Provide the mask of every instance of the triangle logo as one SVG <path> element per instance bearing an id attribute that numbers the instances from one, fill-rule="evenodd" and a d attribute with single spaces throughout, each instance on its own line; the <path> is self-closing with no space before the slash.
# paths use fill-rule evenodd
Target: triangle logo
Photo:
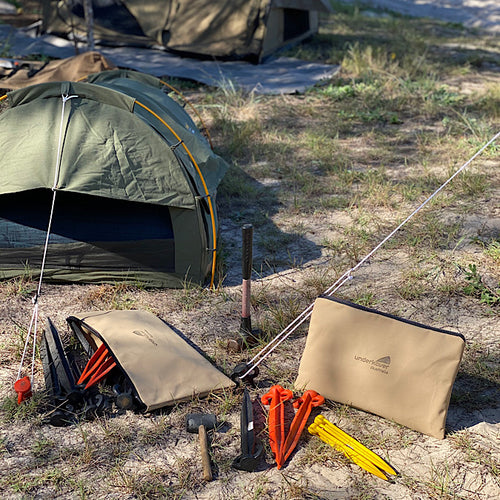
<path id="1" fill-rule="evenodd" d="M 384 364 L 389 365 L 391 364 L 391 360 L 390 356 L 386 356 L 377 360 L 377 363 L 381 363 Z"/>

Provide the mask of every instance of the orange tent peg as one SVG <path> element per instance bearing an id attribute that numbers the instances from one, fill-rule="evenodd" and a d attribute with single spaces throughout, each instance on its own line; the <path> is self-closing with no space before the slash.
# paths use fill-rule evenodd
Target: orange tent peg
<path id="1" fill-rule="evenodd" d="M 31 383 L 29 378 L 30 377 L 26 376 L 17 380 L 14 384 L 14 388 L 18 396 L 18 404 L 32 397 L 32 392 Z"/>

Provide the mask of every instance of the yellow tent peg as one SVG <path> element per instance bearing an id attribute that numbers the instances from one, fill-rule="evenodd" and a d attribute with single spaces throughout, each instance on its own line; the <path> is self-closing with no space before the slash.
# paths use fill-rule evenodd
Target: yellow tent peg
<path id="1" fill-rule="evenodd" d="M 334 424 L 330 422 L 322 415 L 318 415 L 315 419 L 315 423 L 317 424 L 337 440 L 347 445 L 367 458 L 379 468 L 388 474 L 396 476 L 397 472 L 383 459 L 372 451 L 363 445 L 353 437 L 346 433 Z"/>
<path id="2" fill-rule="evenodd" d="M 315 422 L 311 424 L 308 429 L 311 434 L 316 435 L 323 441 L 342 453 L 360 467 L 382 479 L 388 480 L 386 474 L 397 475 L 397 472 L 386 462 L 380 457 L 343 431 L 320 415 L 315 418 Z"/>

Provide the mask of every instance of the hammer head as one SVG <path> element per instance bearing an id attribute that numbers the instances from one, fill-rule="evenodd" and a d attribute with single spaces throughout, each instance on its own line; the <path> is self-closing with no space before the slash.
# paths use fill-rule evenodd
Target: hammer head
<path id="1" fill-rule="evenodd" d="M 198 433 L 198 429 L 202 424 L 206 430 L 211 430 L 217 428 L 217 423 L 216 416 L 217 415 L 213 414 L 191 413 L 186 416 L 186 430 L 191 433 Z"/>

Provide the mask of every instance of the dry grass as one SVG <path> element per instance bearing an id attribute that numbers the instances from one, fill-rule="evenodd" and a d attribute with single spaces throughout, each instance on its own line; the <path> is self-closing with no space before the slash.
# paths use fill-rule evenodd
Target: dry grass
<path id="1" fill-rule="evenodd" d="M 344 8 L 324 21 L 320 35 L 292 50 L 291 55 L 342 65 L 337 78 L 300 96 L 256 96 L 234 90 L 185 87 L 182 92 L 193 100 L 209 127 L 217 152 L 233 164 L 218 193 L 222 254 L 217 292 L 190 285 L 181 290 L 147 290 L 137 285 L 45 285 L 40 308 L 70 340 L 64 318 L 83 309 L 147 309 L 168 322 L 199 346 L 226 373 L 259 350 L 337 278 L 357 262 L 500 129 L 500 47 L 497 39 L 453 25 L 394 17 L 365 18 L 356 9 Z M 11 388 L 16 374 L 35 285 L 29 274 L 0 284 L 0 436 L 0 488 L 8 498 L 311 498 L 440 498 L 495 498 L 500 495 L 498 432 L 500 375 L 498 333 L 500 280 L 500 174 L 497 142 L 369 261 L 338 295 L 403 317 L 462 333 L 469 341 L 450 403 L 447 440 L 438 441 L 361 411 L 330 402 L 321 411 L 389 461 L 402 473 L 394 484 L 386 484 L 355 467 L 334 450 L 306 435 L 282 473 L 273 468 L 269 449 L 261 471 L 251 474 L 234 471 L 229 464 L 239 453 L 239 390 L 147 414 L 119 413 L 59 430 L 42 422 L 46 404 L 41 391 L 28 405 L 17 406 Z M 254 282 L 252 286 L 252 323 L 264 334 L 262 343 L 243 353 L 228 353 L 225 343 L 238 332 L 241 293 L 240 230 L 242 223 L 254 224 Z M 304 324 L 261 368 L 258 387 L 250 390 L 256 400 L 275 382 L 292 388 L 308 328 Z M 203 484 L 196 437 L 183 431 L 183 418 L 189 411 L 215 412 L 227 426 L 212 439 L 215 482 Z M 40 385 L 44 377 L 38 361 L 36 377 Z M 261 414 L 260 437 L 266 440 Z"/>

